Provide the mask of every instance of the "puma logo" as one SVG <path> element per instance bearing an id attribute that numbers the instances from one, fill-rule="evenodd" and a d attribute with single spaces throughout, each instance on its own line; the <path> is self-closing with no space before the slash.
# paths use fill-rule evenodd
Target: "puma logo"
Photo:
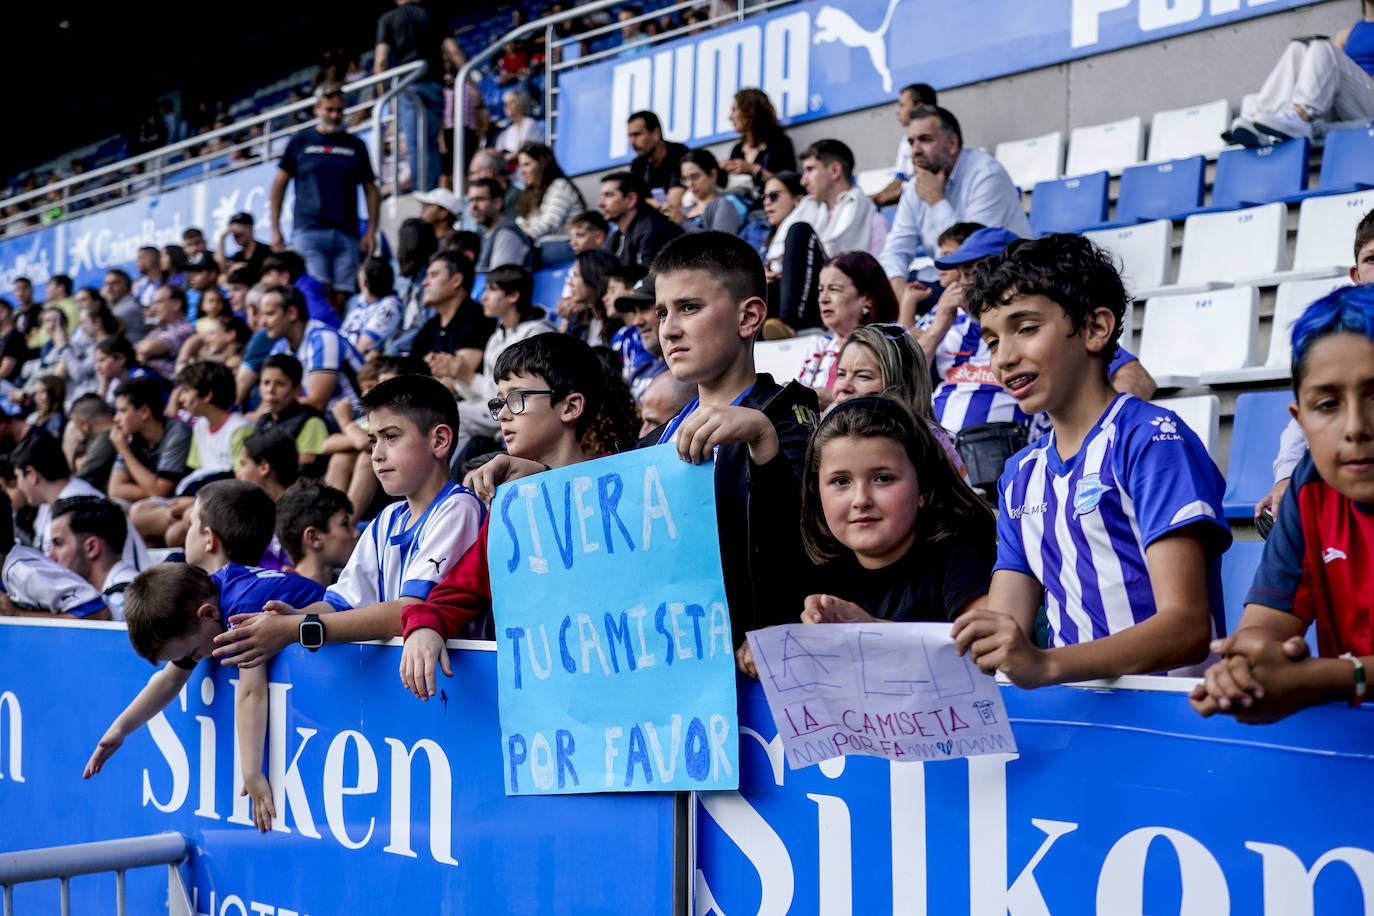
<path id="1" fill-rule="evenodd" d="M 891 25 L 895 8 L 901 0 L 890 0 L 886 15 L 878 29 L 871 31 L 861 28 L 848 13 L 836 7 L 823 6 L 816 15 L 815 24 L 817 30 L 813 43 L 839 41 L 847 47 L 863 48 L 867 53 L 874 68 L 882 79 L 884 93 L 891 93 L 893 86 L 892 74 L 887 64 L 886 34 Z"/>
<path id="2" fill-rule="evenodd" d="M 436 577 L 442 573 L 442 568 L 443 560 L 439 558 L 429 558 L 425 561 L 434 565 L 436 570 Z"/>

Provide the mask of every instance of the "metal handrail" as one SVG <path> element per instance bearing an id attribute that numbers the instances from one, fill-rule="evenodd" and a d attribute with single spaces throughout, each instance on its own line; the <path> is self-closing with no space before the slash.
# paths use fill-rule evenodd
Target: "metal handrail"
<path id="1" fill-rule="evenodd" d="M 59 221 L 127 203 L 130 199 L 167 190 L 162 179 L 169 173 L 209 162 L 234 151 L 260 148 L 262 159 L 270 155 L 274 142 L 308 128 L 311 122 L 296 123 L 292 116 L 313 107 L 315 100 L 308 98 L 282 105 L 222 127 L 73 176 L 40 188 L 13 195 L 0 202 L 2 206 L 31 204 L 12 216 L 0 216 L 0 231 L 7 236 L 17 236 L 33 230 L 22 224 L 32 217 L 41 216 L 49 206 L 42 201 L 53 192 L 61 192 L 64 215 Z M 394 81 L 407 84 L 417 78 L 427 65 L 418 60 L 344 84 L 345 93 L 355 98 L 376 86 Z M 381 138 L 385 125 L 379 116 L 380 106 L 390 95 L 386 95 L 374 102 L 356 103 L 346 111 L 346 117 L 370 109 L 373 113 L 369 124 L 380 170 Z M 222 149 L 188 159 L 166 161 L 208 142 L 246 132 L 252 133 L 260 127 L 262 132 Z M 94 200 L 75 215 L 70 210 L 73 203 Z M 214 173 L 229 172 L 252 163 L 235 163 Z M 120 195 L 104 202 L 96 199 L 117 191 Z"/>
<path id="2" fill-rule="evenodd" d="M 55 879 L 60 879 L 61 913 L 66 916 L 70 913 L 70 877 L 112 871 L 116 874 L 117 913 L 122 916 L 127 912 L 124 874 L 128 869 L 164 865 L 169 867 L 169 890 L 180 888 L 180 899 L 184 902 L 186 895 L 176 866 L 190 855 L 191 843 L 181 833 L 170 832 L 158 834 L 11 852 L 0 853 L 0 886 L 3 890 L 3 916 L 13 916 L 12 888 L 19 884 Z M 170 895 L 173 908 L 178 906 L 177 893 Z"/>
<path id="3" fill-rule="evenodd" d="M 618 21 L 584 31 L 559 41 L 554 38 L 553 27 L 560 23 L 624 5 L 625 0 L 596 0 L 559 13 L 547 15 L 516 27 L 467 60 L 460 69 L 456 81 L 453 147 L 455 151 L 453 188 L 464 187 L 465 138 L 463 132 L 463 107 L 467 84 L 474 70 L 493 57 L 506 43 L 519 40 L 543 30 L 545 34 L 544 89 L 545 135 L 551 147 L 557 136 L 555 100 L 558 92 L 553 76 L 560 71 L 589 64 L 615 55 L 624 49 L 612 48 L 568 61 L 554 62 L 554 50 L 619 29 L 624 23 Z M 735 0 L 735 11 L 713 17 L 692 26 L 681 26 L 650 37 L 643 47 L 648 47 L 689 33 L 693 28 L 743 20 L 747 16 L 792 3 L 798 0 Z M 637 23 L 660 17 L 667 13 L 695 6 L 695 0 L 682 0 L 676 4 L 637 16 L 627 21 Z"/>

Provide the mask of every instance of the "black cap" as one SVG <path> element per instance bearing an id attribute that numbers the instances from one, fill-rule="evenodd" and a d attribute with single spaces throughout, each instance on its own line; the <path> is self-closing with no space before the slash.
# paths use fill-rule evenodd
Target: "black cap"
<path id="1" fill-rule="evenodd" d="M 254 225 L 254 218 L 251 213 L 244 211 L 240 211 L 231 216 L 228 221 L 229 224 L 237 224 Z"/>
<path id="2" fill-rule="evenodd" d="M 651 306 L 656 302 L 656 297 L 652 275 L 647 275 L 636 283 L 630 292 L 615 298 L 614 307 L 617 312 L 631 313 L 640 308 Z"/>
<path id="3" fill-rule="evenodd" d="M 203 252 L 188 258 L 187 271 L 194 271 L 211 270 L 218 271 L 218 266 L 212 257 L 207 253 Z"/>

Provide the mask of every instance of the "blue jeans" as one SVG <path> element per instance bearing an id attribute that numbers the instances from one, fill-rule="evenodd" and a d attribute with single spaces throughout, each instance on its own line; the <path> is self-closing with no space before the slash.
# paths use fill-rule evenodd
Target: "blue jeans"
<path id="1" fill-rule="evenodd" d="M 293 231 L 291 246 L 305 260 L 307 272 L 336 291 L 356 292 L 356 277 L 360 261 L 359 240 L 334 229 L 315 229 Z"/>
<path id="2" fill-rule="evenodd" d="M 407 146 L 412 191 L 428 191 L 437 186 L 440 168 L 439 133 L 441 129 L 443 96 L 442 84 L 433 82 L 417 82 L 407 87 L 399 95 L 399 124 Z M 418 138 L 420 108 L 425 112 L 425 135 L 422 142 Z M 420 165 L 420 150 L 423 146 L 425 154 L 423 174 Z"/>

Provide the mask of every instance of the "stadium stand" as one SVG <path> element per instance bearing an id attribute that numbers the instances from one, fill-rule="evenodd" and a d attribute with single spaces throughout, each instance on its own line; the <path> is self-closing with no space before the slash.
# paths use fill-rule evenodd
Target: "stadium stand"
<path id="1" fill-rule="evenodd" d="M 1173 411 L 1201 440 L 1214 460 L 1219 457 L 1220 441 L 1219 429 L 1220 425 L 1220 398 L 1215 395 L 1197 395 L 1191 396 L 1157 399 L 1150 403 Z"/>
<path id="2" fill-rule="evenodd" d="M 1064 174 L 1070 176 L 1105 170 L 1114 176 L 1121 174 L 1125 168 L 1140 163 L 1144 157 L 1145 132 L 1143 119 L 1138 115 L 1118 121 L 1089 126 L 1075 127 L 1070 133 Z"/>
<path id="3" fill-rule="evenodd" d="M 1202 372 L 1199 383 L 1210 386 L 1286 381 L 1289 377 L 1291 360 L 1290 337 L 1292 323 L 1310 303 L 1335 289 L 1348 284 L 1348 277 L 1286 281 L 1278 285 L 1272 316 L 1267 357 L 1263 365 L 1246 368 Z"/>
<path id="4" fill-rule="evenodd" d="M 1091 174 L 1050 181 L 1042 181 L 1036 184 L 1032 193 L 1029 217 L 1032 232 L 1037 236 L 1053 232 L 1078 232 L 1104 223 L 1108 214 L 1110 176 L 1105 170 Z"/>
<path id="5" fill-rule="evenodd" d="M 1158 162 L 1200 155 L 1215 159 L 1226 145 L 1219 137 L 1231 120 L 1231 106 L 1227 99 L 1217 99 L 1208 102 L 1182 108 L 1156 111 L 1151 119 L 1146 162 Z"/>
<path id="6" fill-rule="evenodd" d="M 1138 302 L 1161 293 L 1172 266 L 1173 240 L 1173 224 L 1165 218 L 1121 227 L 1088 231 L 1083 234 L 1100 246 L 1110 250 L 1116 257 L 1127 289 Z"/>
<path id="7" fill-rule="evenodd" d="M 1226 149 L 1218 156 L 1212 190 L 1211 210 L 1227 210 L 1287 200 L 1307 190 L 1310 143 L 1305 137 L 1270 146 L 1253 149 Z"/>
<path id="8" fill-rule="evenodd" d="M 1294 398 L 1289 390 L 1275 391 L 1247 391 L 1238 395 L 1235 403 L 1233 443 L 1228 462 L 1227 486 L 1223 501 L 1224 511 L 1229 519 L 1246 519 L 1253 515 L 1255 505 L 1271 488 L 1274 482 L 1273 464 L 1281 433 L 1290 420 L 1288 407 Z"/>
<path id="9" fill-rule="evenodd" d="M 999 143 L 995 149 L 995 157 L 1006 169 L 1012 180 L 1020 189 L 1030 188 L 1040 182 L 1056 180 L 1061 177 L 1064 154 L 1063 134 L 1059 130 L 1037 137 Z"/>
<path id="10" fill-rule="evenodd" d="M 1154 220 L 1181 220 L 1202 207 L 1205 194 L 1205 182 L 1207 166 L 1205 157 L 1199 155 L 1162 163 L 1136 165 L 1124 169 L 1120 178 L 1114 225 L 1123 226 Z"/>
<path id="11" fill-rule="evenodd" d="M 1256 358 L 1259 291 L 1255 287 L 1241 286 L 1198 293 L 1152 297 L 1146 304 L 1138 356 L 1149 369 L 1161 389 L 1183 388 L 1197 385 L 1202 372 L 1242 368 L 1253 364 Z"/>
<path id="12" fill-rule="evenodd" d="M 1182 245 L 1176 282 L 1163 292 L 1174 294 L 1221 288 L 1239 282 L 1241 278 L 1275 272 L 1285 252 L 1287 209 L 1283 203 L 1273 203 L 1264 206 L 1224 212 L 1196 214 L 1185 219 Z"/>
<path id="13" fill-rule="evenodd" d="M 1350 249 L 1355 230 L 1361 218 L 1374 207 L 1374 191 L 1363 191 L 1337 196 L 1309 198 L 1300 203 L 1292 268 L 1278 272 L 1244 277 L 1240 281 L 1263 286 L 1276 285 L 1285 281 L 1345 276 L 1352 261 Z"/>

